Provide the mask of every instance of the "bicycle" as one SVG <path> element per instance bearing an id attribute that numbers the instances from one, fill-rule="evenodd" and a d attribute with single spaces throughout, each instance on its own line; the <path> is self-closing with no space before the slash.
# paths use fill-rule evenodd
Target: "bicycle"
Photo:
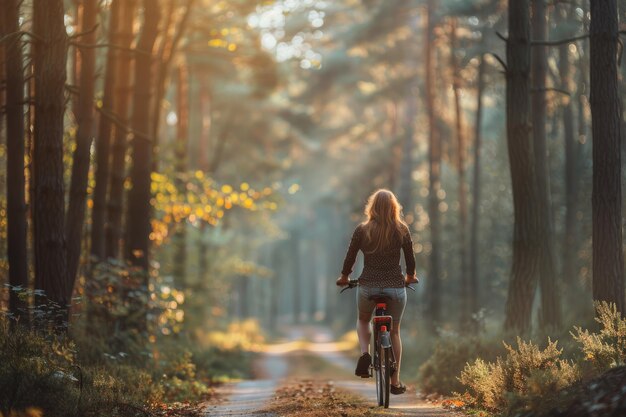
<path id="1" fill-rule="evenodd" d="M 369 371 L 370 373 L 369 377 L 372 377 L 372 370 L 376 378 L 376 388 L 378 405 L 387 408 L 389 407 L 390 389 L 390 382 L 391 374 L 397 369 L 397 365 L 392 347 L 390 334 L 393 323 L 392 316 L 386 314 L 387 302 L 390 300 L 386 297 L 371 297 L 376 303 L 375 313 L 372 318 L 373 336 L 372 349 L 373 353 Z M 349 280 L 348 285 L 343 288 L 340 293 L 358 286 L 359 279 Z M 415 288 L 410 285 L 405 286 L 415 292 Z"/>

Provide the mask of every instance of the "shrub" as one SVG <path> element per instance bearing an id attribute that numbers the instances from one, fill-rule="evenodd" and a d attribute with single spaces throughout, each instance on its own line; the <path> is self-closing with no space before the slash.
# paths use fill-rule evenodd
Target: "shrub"
<path id="1" fill-rule="evenodd" d="M 419 374 L 420 386 L 423 392 L 428 393 L 436 393 L 444 395 L 448 395 L 462 390 L 463 386 L 459 380 L 458 376 L 464 368 L 467 363 L 473 361 L 479 357 L 486 359 L 494 359 L 501 349 L 495 348 L 493 343 L 489 343 L 477 338 L 444 337 L 438 341 L 432 354 L 422 365 L 419 369 Z"/>
<path id="2" fill-rule="evenodd" d="M 479 358 L 472 364 L 467 364 L 462 372 L 459 379 L 460 383 L 466 387 L 466 391 L 463 399 L 468 405 L 483 407 L 487 409 L 494 410 L 503 409 L 506 403 L 503 393 L 504 378 L 502 365 L 500 359 L 493 363 L 486 362 Z"/>
<path id="3" fill-rule="evenodd" d="M 621 315 L 614 304 L 610 304 L 606 302 L 595 302 L 596 314 L 596 320 L 601 326 L 599 333 L 592 333 L 579 327 L 575 327 L 575 332 L 572 333 L 573 338 L 579 343 L 585 359 L 591 363 L 599 374 L 613 367 L 626 365 L 626 320 Z"/>
<path id="4" fill-rule="evenodd" d="M 488 363 L 480 359 L 476 360 L 473 364 L 468 364 L 461 374 L 460 381 L 466 388 L 464 399 L 472 406 L 477 406 L 496 411 L 516 408 L 523 404 L 528 403 L 529 399 L 544 398 L 554 395 L 561 389 L 580 379 L 579 369 L 571 362 L 561 358 L 562 351 L 557 346 L 557 342 L 553 342 L 548 339 L 548 344 L 543 350 L 537 345 L 531 342 L 525 342 L 518 337 L 516 348 L 504 343 L 507 353 L 504 358 L 499 357 L 494 363 Z"/>

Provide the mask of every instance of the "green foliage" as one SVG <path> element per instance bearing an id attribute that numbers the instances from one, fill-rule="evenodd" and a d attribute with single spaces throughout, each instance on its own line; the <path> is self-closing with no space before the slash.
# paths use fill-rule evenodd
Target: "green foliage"
<path id="1" fill-rule="evenodd" d="M 126 413 L 130 407 L 140 407 L 152 401 L 156 401 L 161 395 L 161 389 L 150 374 L 135 367 L 126 366 L 108 367 L 84 365 L 77 361 L 76 345 L 67 338 L 44 337 L 20 328 L 10 332 L 4 322 L 0 330 L 0 411 L 9 416 L 11 410 L 41 410 L 45 416 L 69 416 L 132 415 Z"/>
<path id="2" fill-rule="evenodd" d="M 576 326 L 572 334 L 573 338 L 579 343 L 586 360 L 590 362 L 599 373 L 603 372 L 611 368 L 618 366 L 622 366 L 626 364 L 626 320 L 621 315 L 614 304 L 610 304 L 606 302 L 595 302 L 596 314 L 596 320 L 601 326 L 599 333 L 593 333 Z"/>
<path id="3" fill-rule="evenodd" d="M 458 378 L 458 376 L 464 368 L 467 363 L 475 360 L 479 357 L 486 358 L 494 358 L 501 350 L 493 343 L 475 337 L 471 338 L 445 337 L 438 341 L 433 353 L 423 364 L 419 370 L 420 388 L 427 393 L 435 393 L 446 395 L 461 391 L 463 387 Z"/>
<path id="4" fill-rule="evenodd" d="M 542 349 L 537 345 L 531 342 L 527 342 L 517 338 L 517 349 L 505 343 L 506 356 L 498 357 L 496 361 L 491 363 L 478 359 L 472 364 L 467 364 L 461 373 L 460 382 L 467 388 L 463 398 L 469 405 L 495 411 L 511 410 L 540 398 L 544 401 L 565 387 L 580 379 L 580 372 L 575 364 L 561 358 L 562 350 L 557 347 L 557 342 L 553 342 L 549 339 L 546 347 Z"/>
<path id="5" fill-rule="evenodd" d="M 254 354 L 239 347 L 231 349 L 226 349 L 214 347 L 206 349 L 195 348 L 193 355 L 193 359 L 198 368 L 199 374 L 209 378 L 214 381 L 221 381 L 233 379 L 242 379 L 251 377 L 252 358 L 254 358 Z"/>
<path id="6" fill-rule="evenodd" d="M 12 332 L 5 321 L 0 327 L 0 414 L 9 415 L 10 411 L 31 410 L 49 416 L 135 416 L 138 409 L 149 410 L 164 403 L 198 401 L 210 395 L 212 381 L 249 376 L 253 354 L 243 348 L 250 346 L 251 340 L 259 342 L 258 326 L 247 323 L 230 328 L 241 328 L 241 334 L 235 337 L 241 342 L 235 346 L 208 346 L 181 335 L 161 336 L 149 344 L 150 355 L 146 356 L 143 348 L 131 349 L 127 352 L 113 350 L 117 343 L 109 342 L 105 336 L 110 327 L 90 326 L 86 328 L 74 326 L 71 336 L 62 337 L 36 334 L 19 326 Z M 99 324 L 102 317 L 91 314 L 91 324 Z"/>

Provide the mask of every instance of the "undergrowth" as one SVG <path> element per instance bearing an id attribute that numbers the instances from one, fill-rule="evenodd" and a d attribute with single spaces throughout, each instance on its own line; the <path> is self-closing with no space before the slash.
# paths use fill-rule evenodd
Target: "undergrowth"
<path id="1" fill-rule="evenodd" d="M 596 304 L 596 320 L 601 328 L 596 333 L 576 326 L 571 334 L 573 342 L 577 344 L 580 354 L 565 359 L 562 349 L 557 345 L 557 341 L 548 340 L 544 347 L 529 341 L 518 338 L 515 346 L 504 343 L 505 352 L 494 360 L 489 360 L 482 357 L 467 362 L 457 380 L 462 386 L 455 398 L 455 404 L 508 415 L 535 410 L 546 411 L 559 402 L 573 400 L 564 394 L 581 382 L 597 376 L 605 371 L 626 364 L 626 321 L 613 305 L 603 302 Z M 448 349 L 457 364 L 461 357 L 467 357 L 469 349 L 457 348 L 456 352 Z M 442 363 L 447 356 L 439 353 L 433 363 Z"/>

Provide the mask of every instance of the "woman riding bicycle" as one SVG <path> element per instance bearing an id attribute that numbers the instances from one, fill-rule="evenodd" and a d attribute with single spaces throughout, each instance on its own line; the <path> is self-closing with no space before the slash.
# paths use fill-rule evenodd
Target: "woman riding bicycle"
<path id="1" fill-rule="evenodd" d="M 393 324 L 391 332 L 392 344 L 397 363 L 396 371 L 391 375 L 391 393 L 396 395 L 406 392 L 406 386 L 400 382 L 400 364 L 402 352 L 402 345 L 399 331 L 401 320 L 406 303 L 406 285 L 419 282 L 415 275 L 415 261 L 409 228 L 402 218 L 401 207 L 393 193 L 382 188 L 370 196 L 365 208 L 366 221 L 358 225 L 353 234 L 343 265 L 341 275 L 335 283 L 339 286 L 347 286 L 359 249 L 364 253 L 364 268 L 359 278 L 359 285 L 357 295 L 358 316 L 357 325 L 357 333 L 362 354 L 358 361 L 355 375 L 368 378 L 371 359 L 369 348 L 371 334 L 370 320 L 376 305 L 374 297 L 386 297 L 389 301 L 387 305 L 387 313 L 393 317 Z M 400 249 L 404 252 L 406 267 L 406 276 L 402 275 L 400 264 Z"/>

